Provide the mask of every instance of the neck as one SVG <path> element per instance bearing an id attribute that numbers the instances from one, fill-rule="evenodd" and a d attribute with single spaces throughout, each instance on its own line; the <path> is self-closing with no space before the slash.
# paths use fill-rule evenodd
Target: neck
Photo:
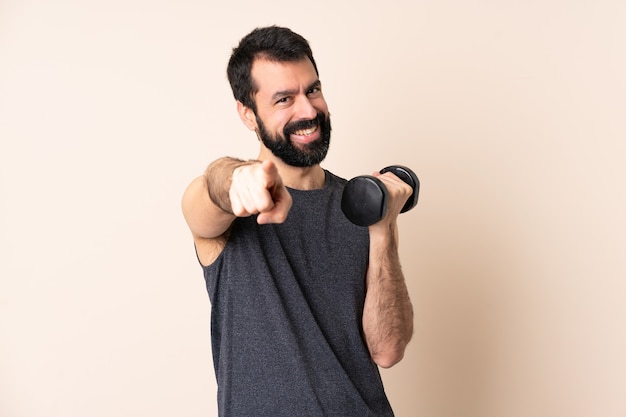
<path id="1" fill-rule="evenodd" d="M 319 164 L 314 166 L 305 168 L 290 167 L 286 170 L 282 170 L 279 166 L 279 171 L 283 179 L 285 186 L 293 189 L 302 190 L 314 190 L 323 188 L 325 181 L 325 173 Z"/>

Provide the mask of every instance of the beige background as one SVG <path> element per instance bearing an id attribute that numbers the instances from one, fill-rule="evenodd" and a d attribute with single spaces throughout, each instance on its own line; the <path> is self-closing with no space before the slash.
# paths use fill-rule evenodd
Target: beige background
<path id="1" fill-rule="evenodd" d="M 415 168 L 423 187 L 418 208 L 402 216 L 401 254 L 416 314 L 416 334 L 401 365 L 382 373 L 398 417 L 626 417 L 626 270 L 625 169 L 626 137 L 626 3 L 620 0 L 473 1 L 301 2 L 244 0 L 239 2 L 116 0 L 0 0 L 0 417 L 215 416 L 215 382 L 209 346 L 209 302 L 178 203 L 185 185 L 219 155 L 256 156 L 256 138 L 239 123 L 224 72 L 230 50 L 252 27 L 274 23 L 290 26 L 311 40 L 334 121 L 333 145 L 325 166 L 347 178 L 399 162 Z"/>

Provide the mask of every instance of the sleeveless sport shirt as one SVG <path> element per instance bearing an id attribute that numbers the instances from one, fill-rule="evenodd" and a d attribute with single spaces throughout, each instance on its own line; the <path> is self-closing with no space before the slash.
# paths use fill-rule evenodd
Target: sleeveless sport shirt
<path id="1" fill-rule="evenodd" d="M 340 210 L 341 193 L 346 181 L 326 171 L 325 188 L 309 191 L 289 190 L 294 202 L 285 223 L 273 225 L 257 225 L 255 216 L 234 220 L 227 245 L 216 261 L 203 269 L 212 308 L 211 319 L 212 351 L 218 387 L 218 415 L 226 417 L 266 417 L 335 416 L 340 417 L 393 416 L 377 367 L 372 361 L 363 339 L 361 322 L 365 295 L 365 277 L 368 264 L 369 242 L 368 229 L 352 225 Z"/>

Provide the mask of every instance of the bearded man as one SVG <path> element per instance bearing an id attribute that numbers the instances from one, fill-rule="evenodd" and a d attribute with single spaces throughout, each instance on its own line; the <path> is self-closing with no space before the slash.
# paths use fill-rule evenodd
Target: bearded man
<path id="1" fill-rule="evenodd" d="M 183 212 L 192 233 L 197 255 L 203 269 L 211 305 L 212 352 L 218 387 L 219 416 L 272 417 L 319 416 L 394 416 L 377 367 L 390 367 L 400 361 L 413 332 L 413 311 L 399 260 L 397 216 L 413 190 L 392 173 L 376 174 L 389 191 L 388 213 L 378 222 L 365 228 L 350 223 L 341 211 L 341 193 L 347 181 L 320 166 L 330 147 L 331 122 L 316 64 L 307 40 L 289 29 L 275 26 L 254 29 L 234 48 L 226 70 L 243 124 L 256 133 L 260 148 L 257 159 L 248 161 L 227 157 L 216 160 L 184 191 Z"/>

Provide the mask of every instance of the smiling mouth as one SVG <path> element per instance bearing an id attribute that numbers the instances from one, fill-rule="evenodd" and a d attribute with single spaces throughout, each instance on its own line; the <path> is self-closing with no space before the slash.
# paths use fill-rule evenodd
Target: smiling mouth
<path id="1" fill-rule="evenodd" d="M 318 128 L 318 126 L 314 126 L 307 129 L 303 129 L 297 130 L 293 132 L 294 135 L 303 136 L 308 136 L 316 132 Z"/>

